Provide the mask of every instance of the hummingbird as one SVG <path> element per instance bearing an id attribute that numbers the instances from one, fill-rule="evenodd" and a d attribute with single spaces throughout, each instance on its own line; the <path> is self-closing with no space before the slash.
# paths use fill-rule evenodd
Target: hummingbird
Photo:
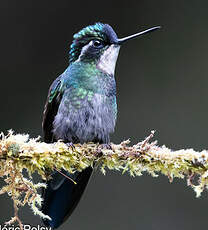
<path id="1" fill-rule="evenodd" d="M 49 90 L 47 99 L 43 115 L 43 121 L 42 125 L 43 129 L 44 139 L 45 143 L 52 143 L 56 141 L 61 140 L 73 147 L 73 144 L 92 142 L 105 145 L 109 145 L 110 141 L 110 134 L 114 132 L 114 128 L 116 123 L 117 113 L 116 90 L 116 83 L 114 75 L 116 63 L 120 48 L 126 41 L 156 30 L 160 28 L 159 26 L 154 27 L 132 35 L 122 38 L 118 38 L 116 33 L 110 25 L 98 22 L 93 25 L 87 26 L 74 35 L 69 54 L 69 65 L 65 71 L 53 82 Z M 43 221 L 45 225 L 54 229 L 59 227 L 72 213 L 78 204 L 93 171 L 92 167 L 88 167 L 82 171 L 71 174 L 63 170 L 61 173 L 57 171 L 52 172 L 51 179 L 46 181 L 47 187 L 43 192 L 43 200 L 42 209 L 43 213 L 49 216 L 52 220 L 44 219 Z M 77 183 L 75 184 L 66 177 L 72 178 Z"/>

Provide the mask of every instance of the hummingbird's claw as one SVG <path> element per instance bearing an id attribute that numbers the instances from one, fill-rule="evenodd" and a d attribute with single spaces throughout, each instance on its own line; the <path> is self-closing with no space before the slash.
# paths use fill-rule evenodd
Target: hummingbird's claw
<path id="1" fill-rule="evenodd" d="M 101 144 L 101 148 L 104 149 L 112 150 L 111 144 Z"/>
<path id="2" fill-rule="evenodd" d="M 69 142 L 65 144 L 69 147 L 67 148 L 71 148 L 73 152 L 75 149 L 75 147 L 73 143 L 72 142 Z"/>

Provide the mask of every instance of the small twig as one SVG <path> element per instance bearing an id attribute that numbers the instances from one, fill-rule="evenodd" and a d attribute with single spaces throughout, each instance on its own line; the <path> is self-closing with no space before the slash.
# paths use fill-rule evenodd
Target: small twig
<path id="1" fill-rule="evenodd" d="M 152 139 L 154 137 L 155 131 L 156 130 L 152 130 L 150 135 L 146 137 L 144 141 L 142 142 L 141 149 L 142 149 L 147 145 L 145 144 L 149 143 L 150 139 Z"/>
<path id="2" fill-rule="evenodd" d="M 70 177 L 63 173 L 59 170 L 55 168 L 54 168 L 56 171 L 71 181 L 76 185 L 77 183 L 71 178 Z"/>
<path id="3" fill-rule="evenodd" d="M 23 225 L 20 219 L 19 220 L 18 212 L 18 208 L 16 202 L 13 202 L 14 212 L 16 220 L 18 223 L 21 230 L 23 230 Z"/>

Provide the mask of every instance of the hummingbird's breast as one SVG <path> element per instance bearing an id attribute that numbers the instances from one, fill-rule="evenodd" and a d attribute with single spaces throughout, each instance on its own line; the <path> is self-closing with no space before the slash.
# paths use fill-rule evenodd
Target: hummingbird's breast
<path id="1" fill-rule="evenodd" d="M 62 100 L 59 107 L 58 112 L 53 123 L 53 133 L 57 139 L 61 139 L 68 142 L 81 143 L 95 141 L 102 143 L 107 143 L 110 141 L 109 138 L 110 133 L 114 132 L 115 122 L 116 124 L 117 108 L 116 99 L 115 82 L 115 78 L 107 79 L 94 81 L 94 85 L 88 85 L 83 83 L 77 84 L 67 88 L 64 93 Z"/>

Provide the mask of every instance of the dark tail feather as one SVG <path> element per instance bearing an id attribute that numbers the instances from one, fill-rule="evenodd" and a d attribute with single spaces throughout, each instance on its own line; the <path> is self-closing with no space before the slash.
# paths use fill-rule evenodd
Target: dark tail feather
<path id="1" fill-rule="evenodd" d="M 43 202 L 42 209 L 43 213 L 51 217 L 52 221 L 44 219 L 43 222 L 47 227 L 57 228 L 70 216 L 77 205 L 80 199 L 89 180 L 93 168 L 89 167 L 82 171 L 83 172 L 78 172 L 74 174 L 69 174 L 66 172 L 62 172 L 74 180 L 75 180 L 77 184 L 74 184 L 73 182 L 62 175 L 60 173 L 56 172 L 52 175 L 52 179 L 47 182 L 47 189 L 45 189 L 43 193 L 43 197 L 44 201 Z"/>

